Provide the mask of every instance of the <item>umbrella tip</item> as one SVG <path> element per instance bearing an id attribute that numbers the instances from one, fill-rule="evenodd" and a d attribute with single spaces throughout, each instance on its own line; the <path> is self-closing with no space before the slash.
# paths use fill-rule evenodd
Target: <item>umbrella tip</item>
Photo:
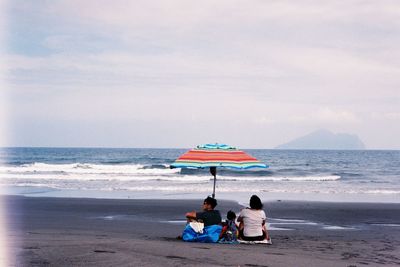
<path id="1" fill-rule="evenodd" d="M 236 150 L 236 147 L 231 146 L 226 144 L 222 144 L 215 142 L 217 143 L 212 143 L 200 145 L 197 146 L 198 149 L 214 149 L 231 150 Z"/>

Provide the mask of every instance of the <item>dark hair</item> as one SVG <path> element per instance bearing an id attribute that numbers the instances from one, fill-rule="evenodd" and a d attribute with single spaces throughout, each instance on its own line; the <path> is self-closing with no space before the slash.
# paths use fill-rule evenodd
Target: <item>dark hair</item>
<path id="1" fill-rule="evenodd" d="M 204 198 L 204 203 L 206 203 L 210 205 L 211 205 L 212 209 L 214 209 L 217 205 L 217 200 L 209 196 L 205 199 Z"/>
<path id="2" fill-rule="evenodd" d="M 230 220 L 234 220 L 236 217 L 235 211 L 234 213 L 232 210 L 229 210 L 227 213 L 227 219 Z"/>
<path id="3" fill-rule="evenodd" d="M 253 209 L 259 210 L 263 208 L 263 205 L 260 199 L 257 195 L 252 195 L 250 199 L 250 208 Z"/>

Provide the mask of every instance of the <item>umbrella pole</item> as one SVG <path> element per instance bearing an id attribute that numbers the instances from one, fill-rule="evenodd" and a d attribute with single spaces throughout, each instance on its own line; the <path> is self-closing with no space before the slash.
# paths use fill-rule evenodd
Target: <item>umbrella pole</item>
<path id="1" fill-rule="evenodd" d="M 216 173 L 217 175 L 216 167 L 210 167 L 210 173 L 214 176 L 213 191 L 212 198 L 215 198 L 215 194 L 216 180 Z"/>
<path id="2" fill-rule="evenodd" d="M 215 194 L 216 180 L 216 176 L 214 176 L 214 180 L 213 191 L 212 198 L 216 199 L 215 198 Z"/>

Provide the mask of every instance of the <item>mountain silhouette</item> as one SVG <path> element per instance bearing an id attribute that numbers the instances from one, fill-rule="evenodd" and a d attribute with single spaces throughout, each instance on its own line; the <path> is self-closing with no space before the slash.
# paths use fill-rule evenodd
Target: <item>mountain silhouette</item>
<path id="1" fill-rule="evenodd" d="M 320 129 L 304 136 L 295 139 L 287 143 L 282 144 L 276 147 L 276 149 L 321 149 L 344 150 L 358 150 L 366 148 L 363 143 L 357 135 L 342 133 L 335 134 L 325 129 Z"/>

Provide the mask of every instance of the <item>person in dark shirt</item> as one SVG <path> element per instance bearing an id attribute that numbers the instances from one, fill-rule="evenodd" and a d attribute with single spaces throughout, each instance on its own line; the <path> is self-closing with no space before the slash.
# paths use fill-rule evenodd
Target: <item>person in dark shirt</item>
<path id="1" fill-rule="evenodd" d="M 199 212 L 194 211 L 186 213 L 186 217 L 188 220 L 188 222 L 192 221 L 196 221 L 203 222 L 205 227 L 212 225 L 222 224 L 221 223 L 222 221 L 220 213 L 218 210 L 214 210 L 217 205 L 217 200 L 211 197 L 207 197 L 204 201 L 202 207 L 203 211 Z"/>

